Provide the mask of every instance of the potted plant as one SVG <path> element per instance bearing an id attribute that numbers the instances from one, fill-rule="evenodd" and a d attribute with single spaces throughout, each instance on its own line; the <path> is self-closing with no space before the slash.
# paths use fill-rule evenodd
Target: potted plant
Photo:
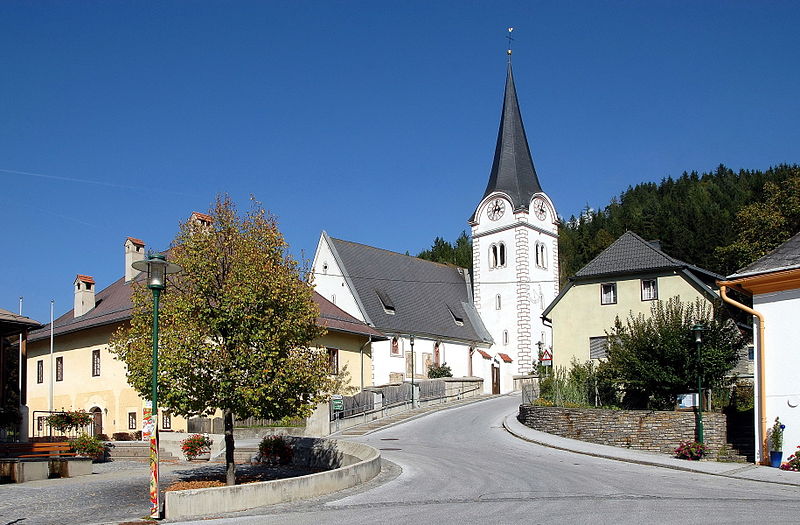
<path id="1" fill-rule="evenodd" d="M 281 436 L 274 435 L 264 437 L 259 445 L 259 451 L 260 461 L 274 466 L 281 465 L 285 465 L 291 462 L 293 455 L 293 450 L 287 441 Z"/>
<path id="2" fill-rule="evenodd" d="M 188 461 L 199 460 L 210 460 L 210 446 L 212 445 L 212 441 L 207 435 L 199 434 L 193 434 L 180 442 L 181 448 Z"/>
<path id="3" fill-rule="evenodd" d="M 105 458 L 106 447 L 105 443 L 96 437 L 83 433 L 70 442 L 73 449 L 78 457 L 88 457 L 93 459 L 93 461 L 103 461 Z"/>
<path id="4" fill-rule="evenodd" d="M 780 422 L 779 417 L 775 417 L 775 422 L 769 432 L 770 454 L 770 466 L 777 468 L 781 467 L 782 458 L 783 436 L 785 425 Z"/>
<path id="5" fill-rule="evenodd" d="M 678 458 L 693 460 L 700 460 L 706 455 L 707 449 L 705 445 L 697 441 L 684 441 L 675 449 L 675 453 Z"/>

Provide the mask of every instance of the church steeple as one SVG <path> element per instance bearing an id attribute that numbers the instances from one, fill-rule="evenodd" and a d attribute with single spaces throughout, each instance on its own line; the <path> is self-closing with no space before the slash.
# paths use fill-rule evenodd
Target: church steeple
<path id="1" fill-rule="evenodd" d="M 508 62 L 504 100 L 494 158 L 488 183 L 483 198 L 494 192 L 501 192 L 507 194 L 512 201 L 514 211 L 527 210 L 533 195 L 542 191 L 533 163 L 524 128 L 517 98 L 511 63 Z"/>

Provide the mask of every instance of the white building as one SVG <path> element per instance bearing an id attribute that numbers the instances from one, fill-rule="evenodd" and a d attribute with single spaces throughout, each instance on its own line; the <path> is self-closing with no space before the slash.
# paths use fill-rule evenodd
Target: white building
<path id="1" fill-rule="evenodd" d="M 797 324 L 800 317 L 800 232 L 773 251 L 719 283 L 721 293 L 726 301 L 754 315 L 754 326 L 757 330 L 755 358 L 755 435 L 756 462 L 768 461 L 768 431 L 777 416 L 786 427 L 784 433 L 783 456 L 784 461 L 795 451 L 800 443 L 800 384 L 797 377 L 797 371 L 800 367 L 800 353 L 797 348 Z M 727 296 L 728 287 L 752 295 L 753 305 L 752 310 Z"/>
<path id="2" fill-rule="evenodd" d="M 470 219 L 473 243 L 473 271 L 428 261 L 330 237 L 322 232 L 312 266 L 317 291 L 342 309 L 390 337 L 387 342 L 373 344 L 373 384 L 407 380 L 412 375 L 425 377 L 428 363 L 449 364 L 455 376 L 478 376 L 484 378 L 485 391 L 499 393 L 513 390 L 513 375 L 530 373 L 537 363 L 540 349 L 552 349 L 551 329 L 541 319 L 542 310 L 558 295 L 557 213 L 551 200 L 542 190 L 532 160 L 519 108 L 511 66 L 509 62 L 501 118 L 494 158 L 486 190 Z M 415 344 L 412 363 L 411 335 Z"/>

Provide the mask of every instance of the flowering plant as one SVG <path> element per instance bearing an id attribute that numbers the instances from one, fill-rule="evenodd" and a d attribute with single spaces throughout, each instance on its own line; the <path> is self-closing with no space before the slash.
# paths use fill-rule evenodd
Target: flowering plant
<path id="1" fill-rule="evenodd" d="M 95 457 L 105 452 L 105 445 L 101 440 L 96 437 L 84 433 L 71 441 L 71 446 L 77 455 Z"/>
<path id="2" fill-rule="evenodd" d="M 52 428 L 61 432 L 65 432 L 69 430 L 76 430 L 82 427 L 89 425 L 92 420 L 92 416 L 83 410 L 79 410 L 77 411 L 65 411 L 52 414 L 47 417 L 47 422 Z"/>
<path id="3" fill-rule="evenodd" d="M 698 460 L 705 456 L 707 452 L 706 446 L 702 443 L 695 441 L 683 441 L 675 450 L 676 457 L 692 460 Z"/>
<path id="4" fill-rule="evenodd" d="M 212 444 L 212 440 L 207 435 L 199 434 L 193 434 L 180 442 L 180 445 L 183 452 L 187 459 L 191 460 L 204 453 L 210 452 L 210 447 Z"/>
<path id="5" fill-rule="evenodd" d="M 782 451 L 783 445 L 783 433 L 786 425 L 780 423 L 779 417 L 775 417 L 775 422 L 771 429 L 769 433 L 770 435 L 771 451 Z"/>
<path id="6" fill-rule="evenodd" d="M 781 464 L 780 469 L 790 471 L 800 471 L 800 451 L 796 451 L 795 453 L 790 456 L 787 461 Z M 800 445 L 796 448 L 800 449 Z"/>
<path id="7" fill-rule="evenodd" d="M 293 451 L 290 445 L 280 436 L 274 435 L 264 437 L 259 445 L 259 453 L 262 461 L 265 461 L 271 464 L 281 464 L 285 465 L 291 462 L 293 455 Z"/>

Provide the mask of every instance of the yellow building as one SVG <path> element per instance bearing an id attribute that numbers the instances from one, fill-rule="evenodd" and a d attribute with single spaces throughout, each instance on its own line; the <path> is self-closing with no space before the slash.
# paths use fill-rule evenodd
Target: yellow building
<path id="1" fill-rule="evenodd" d="M 711 302 L 719 297 L 715 281 L 721 276 L 673 258 L 662 251 L 657 242 L 648 242 L 632 232 L 626 232 L 606 249 L 573 276 L 557 297 L 543 312 L 542 317 L 553 325 L 553 365 L 567 367 L 574 358 L 581 362 L 605 357 L 607 339 L 606 332 L 611 330 L 617 317 L 624 322 L 631 313 L 649 315 L 652 302 L 677 297 L 684 302 L 693 302 L 698 298 Z"/>
<path id="2" fill-rule="evenodd" d="M 95 294 L 95 280 L 90 276 L 78 275 L 74 282 L 74 308 L 53 321 L 53 345 L 51 354 L 51 328 L 49 324 L 29 334 L 27 352 L 27 399 L 30 417 L 30 436 L 35 437 L 49 431 L 42 422 L 48 411 L 85 410 L 93 415 L 94 421 L 91 430 L 94 434 L 105 434 L 110 437 L 115 433 L 141 431 L 145 402 L 127 382 L 125 365 L 109 352 L 109 340 L 116 329 L 128 323 L 131 317 L 131 282 L 140 277 L 130 264 L 144 258 L 144 242 L 128 237 L 125 242 L 125 276 Z M 351 316 L 315 293 L 314 300 L 321 311 L 317 322 L 328 329 L 328 333 L 313 344 L 328 352 L 332 373 L 338 373 L 346 364 L 350 375 L 350 383 L 357 387 L 370 386 L 371 368 L 371 341 L 387 339 L 383 335 Z M 162 410 L 160 429 L 186 431 L 186 420 Z"/>

